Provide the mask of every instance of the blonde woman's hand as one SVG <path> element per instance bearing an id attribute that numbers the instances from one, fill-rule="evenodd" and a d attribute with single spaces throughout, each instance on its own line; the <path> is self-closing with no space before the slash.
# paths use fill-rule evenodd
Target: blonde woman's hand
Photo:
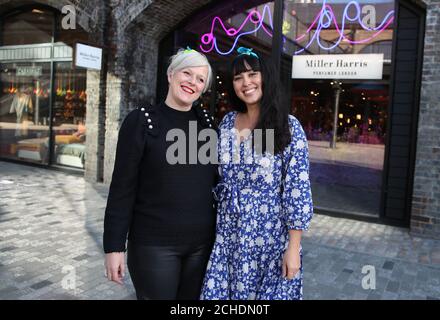
<path id="1" fill-rule="evenodd" d="M 282 268 L 282 275 L 283 277 L 287 277 L 287 279 L 291 279 L 295 278 L 295 277 L 299 271 L 301 266 L 300 253 L 300 249 L 297 247 L 293 246 L 289 246 L 286 250 L 283 257 Z"/>
<path id="2" fill-rule="evenodd" d="M 105 266 L 106 276 L 108 280 L 113 281 L 119 284 L 123 285 L 123 281 L 122 281 L 125 276 L 125 252 L 113 252 L 105 254 Z"/>

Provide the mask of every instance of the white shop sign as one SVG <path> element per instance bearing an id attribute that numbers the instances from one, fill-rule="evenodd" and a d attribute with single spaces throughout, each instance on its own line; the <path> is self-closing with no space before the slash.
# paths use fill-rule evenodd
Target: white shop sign
<path id="1" fill-rule="evenodd" d="M 328 55 L 303 55 L 293 56 L 292 67 L 292 78 L 295 79 L 382 79 L 384 56 L 383 54 L 330 54 Z"/>
<path id="2" fill-rule="evenodd" d="M 81 67 L 90 69 L 101 70 L 102 58 L 102 49 L 100 48 L 90 46 L 78 43 L 77 42 L 75 50 L 75 64 L 77 67 Z"/>
<path id="3" fill-rule="evenodd" d="M 36 78 L 41 76 L 42 74 L 42 66 L 17 66 L 16 69 L 16 76 L 21 76 L 34 77 Z"/>

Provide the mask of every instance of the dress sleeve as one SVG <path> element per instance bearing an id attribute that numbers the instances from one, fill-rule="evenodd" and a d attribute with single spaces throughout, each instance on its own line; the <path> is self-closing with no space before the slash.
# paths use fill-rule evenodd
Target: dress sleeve
<path id="1" fill-rule="evenodd" d="M 119 132 L 113 173 L 109 191 L 105 213 L 103 243 L 105 253 L 125 251 L 126 240 L 130 225 L 137 191 L 139 165 L 143 154 L 146 140 L 145 127 L 145 120 L 140 111 L 137 109 L 129 113 L 123 122 Z"/>
<path id="2" fill-rule="evenodd" d="M 284 150 L 283 157 L 283 180 L 282 203 L 282 207 L 286 223 L 289 230 L 308 230 L 313 213 L 313 208 L 311 186 L 309 176 L 309 159 L 307 138 L 301 125 L 297 119 L 289 115 L 289 124 L 292 135 L 291 144 Z"/>
<path id="3" fill-rule="evenodd" d="M 219 172 L 220 176 L 222 175 L 221 168 L 221 164 L 229 163 L 231 161 L 230 156 L 231 155 L 230 150 L 231 135 L 232 133 L 231 128 L 232 124 L 231 123 L 233 112 L 229 112 L 224 116 L 219 125 L 218 130 L 218 139 L 217 148 L 218 152 Z"/>

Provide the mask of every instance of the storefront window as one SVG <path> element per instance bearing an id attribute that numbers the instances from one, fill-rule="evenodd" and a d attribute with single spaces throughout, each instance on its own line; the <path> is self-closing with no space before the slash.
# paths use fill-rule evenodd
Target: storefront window
<path id="1" fill-rule="evenodd" d="M 53 118 L 54 150 L 52 163 L 67 166 L 79 168 L 84 168 L 85 158 L 85 149 L 86 129 L 85 125 L 86 109 L 86 71 L 81 69 L 72 69 L 72 63 L 68 62 L 64 62 L 55 64 L 55 78 L 54 76 L 55 89 L 53 109 Z"/>
<path id="2" fill-rule="evenodd" d="M 55 21 L 60 21 L 61 15 L 50 9 L 32 8 L 9 14 L 1 19 L 0 72 L 0 157 L 35 163 L 64 166 L 84 169 L 86 130 L 85 126 L 86 108 L 86 69 L 72 68 L 72 53 L 75 42 L 86 42 L 87 34 L 79 27 L 73 31 L 61 29 Z"/>
<path id="3" fill-rule="evenodd" d="M 312 188 L 316 207 L 332 211 L 378 216 L 382 189 L 382 176 L 387 133 L 392 41 L 393 36 L 394 0 L 372 1 L 354 1 L 342 0 L 336 1 L 284 0 L 282 74 L 291 102 L 291 113 L 299 119 L 305 129 L 309 142 L 311 165 Z M 383 68 L 380 79 L 374 79 L 338 76 L 332 77 L 318 75 L 313 78 L 294 78 L 292 56 L 338 55 L 341 64 L 366 54 L 383 54 L 379 62 Z M 328 70 L 317 64 L 311 68 L 322 73 Z M 355 72 L 355 66 L 350 70 Z"/>
<path id="4" fill-rule="evenodd" d="M 6 158 L 19 159 L 25 161 L 47 164 L 49 152 L 49 106 L 50 84 L 50 63 L 23 63 L 0 63 L 1 74 L 0 89 L 0 156 Z"/>

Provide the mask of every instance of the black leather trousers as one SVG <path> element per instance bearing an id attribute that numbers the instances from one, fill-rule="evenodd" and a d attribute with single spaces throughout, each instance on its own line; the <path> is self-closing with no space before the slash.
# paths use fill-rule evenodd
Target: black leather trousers
<path id="1" fill-rule="evenodd" d="M 204 276 L 212 247 L 212 242 L 202 244 L 192 245 L 157 246 L 138 244 L 129 241 L 127 251 L 127 262 L 130 275 L 135 288 L 138 300 L 198 300 Z"/>

